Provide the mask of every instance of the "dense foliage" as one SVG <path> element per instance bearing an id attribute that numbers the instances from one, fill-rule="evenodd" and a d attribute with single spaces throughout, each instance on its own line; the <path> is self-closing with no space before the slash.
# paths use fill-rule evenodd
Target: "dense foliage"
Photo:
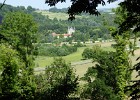
<path id="1" fill-rule="evenodd" d="M 97 57 L 97 55 L 99 55 L 101 51 L 100 45 L 95 45 L 91 48 L 88 48 L 84 49 L 83 54 L 82 52 L 82 57 L 85 59 L 93 59 Z"/>
<path id="2" fill-rule="evenodd" d="M 125 91 L 128 93 L 131 100 L 138 100 L 140 97 L 140 79 L 139 81 L 140 77 L 140 63 L 138 63 L 134 65 L 132 70 L 137 72 L 136 76 L 134 77 L 137 79 L 130 81 L 131 83 L 131 85 L 126 86 Z M 139 60 L 139 57 L 136 59 Z"/>
<path id="3" fill-rule="evenodd" d="M 63 20 L 56 19 L 58 18 L 50 19 L 47 15 L 46 17 L 33 11 L 36 10 L 29 6 L 26 10 L 25 7 L 19 6 L 21 7 L 4 6 L 0 12 L 0 21 L 1 25 L 0 38 L 0 70 L 2 74 L 0 76 L 0 99 L 5 100 L 9 98 L 12 100 L 36 100 L 34 99 L 41 100 L 45 99 L 52 100 L 66 100 L 71 98 L 71 94 L 77 91 L 78 79 L 74 74 L 72 68 L 68 65 L 61 59 L 55 59 L 55 62 L 51 66 L 47 66 L 46 71 L 44 75 L 35 75 L 33 70 L 34 62 L 33 63 L 35 52 L 36 48 L 34 47 L 37 41 L 36 34 L 37 36 L 37 26 L 34 21 L 38 22 L 40 36 L 41 42 L 55 42 L 59 41 L 63 42 L 69 40 L 69 42 L 74 41 L 78 41 L 82 40 L 84 42 L 90 39 L 94 39 L 101 38 L 106 39 L 110 38 L 108 29 L 113 29 L 111 33 L 116 42 L 115 48 L 117 52 L 107 52 L 103 51 L 97 46 L 92 49 L 85 49 L 82 55 L 85 59 L 94 58 L 92 59 L 98 63 L 93 67 L 89 68 L 83 79 L 87 81 L 87 83 L 81 96 L 81 97 L 93 100 L 122 100 L 126 99 L 125 88 L 126 86 L 129 91 L 130 99 L 136 99 L 136 100 L 140 98 L 139 94 L 140 92 L 139 86 L 140 82 L 139 80 L 134 81 L 134 84 L 127 86 L 131 78 L 131 67 L 129 61 L 129 53 L 125 50 L 130 38 L 130 28 L 134 28 L 133 33 L 134 31 L 135 39 L 137 35 L 136 32 L 138 32 L 140 28 L 139 13 L 139 4 L 138 0 L 124 0 L 121 4 L 122 9 L 116 10 L 116 14 L 118 14 L 116 22 L 119 24 L 119 28 L 115 30 L 115 26 L 110 20 L 115 17 L 112 15 L 107 16 L 105 12 L 102 16 L 97 18 L 89 16 L 90 19 L 87 18 L 86 14 L 81 15 L 81 18 L 76 19 L 72 24 L 67 21 Z M 69 8 L 68 12 L 70 16 L 68 17 L 72 20 L 75 16 L 77 14 L 84 12 L 92 14 L 99 15 L 99 13 L 96 8 L 100 4 L 105 5 L 104 0 L 73 0 L 72 6 Z M 66 28 L 71 25 L 80 31 L 75 34 L 73 34 L 73 38 L 67 39 L 58 39 L 51 36 L 52 31 L 53 32 L 62 34 L 66 32 Z M 71 50 L 72 52 L 77 49 L 69 47 L 63 45 L 60 50 L 58 54 L 66 55 Z M 46 0 L 46 4 L 47 3 L 52 6 L 59 2 L 63 2 L 66 0 Z M 139 63 L 134 66 L 134 70 L 139 71 Z M 57 52 L 55 49 L 60 49 L 56 47 L 52 49 L 48 48 L 51 50 Z M 26 14 L 29 13 L 34 16 L 34 20 L 30 15 Z M 108 0 L 108 2 L 112 2 L 117 0 Z M 106 24 L 106 21 L 111 22 Z M 55 9 L 56 12 L 59 9 Z M 21 12 L 17 12 L 15 11 L 23 11 Z M 47 49 L 45 47 L 44 51 Z M 17 13 L 10 13 L 15 12 Z"/>
<path id="4" fill-rule="evenodd" d="M 7 40 L 1 40 L 1 45 L 4 45 L 4 47 L 3 47 L 6 52 L 3 52 L 3 49 L 0 50 L 4 53 L 0 58 L 4 58 L 5 59 L 1 59 L 2 63 L 2 71 L 1 78 L 2 76 L 1 85 L 1 89 L 2 93 L 1 95 L 1 99 L 5 99 L 10 98 L 13 100 L 18 99 L 23 99 L 25 100 L 34 99 L 34 95 L 36 87 L 33 76 L 33 67 L 34 65 L 33 61 L 34 47 L 33 43 L 36 41 L 36 37 L 37 27 L 35 22 L 33 21 L 32 16 L 29 15 L 22 12 L 13 12 L 6 14 L 5 17 L 2 22 L 1 27 L 1 34 L 3 34 L 6 39 Z M 7 89 L 5 88 L 4 90 L 4 87 L 7 87 Z M 9 85 L 9 86 L 6 85 L 10 84 Z M 14 52 L 15 50 L 15 54 Z"/>
<path id="5" fill-rule="evenodd" d="M 18 58 L 19 58 L 19 57 L 17 52 L 6 45 L 0 44 L 0 66 L 2 73 L 0 77 L 0 99 L 2 99 L 2 100 L 11 98 L 11 100 L 14 100 L 20 93 L 21 92 L 20 89 L 18 77 L 20 66 L 19 66 L 21 62 Z"/>
<path id="6" fill-rule="evenodd" d="M 72 94 L 77 91 L 78 83 L 78 76 L 77 78 L 73 72 L 73 70 L 70 65 L 65 63 L 65 61 L 61 58 L 56 58 L 55 60 L 54 58 L 54 62 L 51 65 L 46 67 L 46 70 L 44 76 L 43 74 L 41 75 L 37 75 L 36 78 L 37 88 L 38 86 L 37 92 L 38 90 L 36 97 L 37 95 L 36 100 L 45 100 L 43 99 L 52 100 L 69 100 L 71 98 L 71 94 Z"/>
<path id="7" fill-rule="evenodd" d="M 114 57 L 115 59 L 116 53 L 114 52 L 101 51 L 103 50 L 98 51 L 98 53 L 94 53 L 96 52 L 96 48 L 95 50 L 92 50 L 94 55 L 91 57 L 98 63 L 95 66 L 91 67 L 89 67 L 87 72 L 82 79 L 87 81 L 89 83 L 85 85 L 85 88 L 81 96 L 84 98 L 87 98 L 93 100 L 102 100 L 100 99 L 104 100 L 108 99 L 109 100 L 120 100 L 119 96 L 116 95 L 117 91 L 116 87 L 117 85 L 117 81 L 116 79 L 117 75 L 115 71 L 115 68 L 118 66 L 117 63 L 116 64 Z M 99 47 L 98 50 L 100 49 Z"/>
<path id="8" fill-rule="evenodd" d="M 97 15 L 99 15 L 100 14 L 98 10 L 97 9 L 98 5 L 101 4 L 104 6 L 105 4 L 105 0 L 94 0 L 96 1 L 92 0 L 83 0 L 85 1 L 81 0 L 74 0 L 70 1 L 72 2 L 72 5 L 69 7 L 68 12 L 70 21 L 71 20 L 75 19 L 75 15 L 79 14 L 83 12 L 92 14 Z M 45 0 L 45 4 L 46 3 L 50 6 L 54 6 L 59 2 L 66 2 L 66 0 L 55 0 L 57 1 L 51 0 Z M 107 2 L 111 3 L 110 2 L 118 1 L 116 0 L 107 0 Z"/>
<path id="9" fill-rule="evenodd" d="M 21 12 L 11 12 L 6 14 L 3 20 L 1 25 L 1 29 L 0 33 L 6 38 L 6 40 L 2 38 L 0 41 L 0 72 L 2 73 L 0 76 L 0 99 L 2 100 L 6 100 L 10 98 L 12 100 L 44 100 L 44 97 L 50 100 L 54 99 L 63 100 L 70 98 L 70 94 L 74 93 L 77 89 L 76 89 L 78 85 L 78 79 L 73 72 L 73 69 L 61 59 L 55 59 L 55 61 L 52 65 L 47 67 L 45 76 L 44 74 L 43 77 L 46 78 L 41 81 L 46 84 L 45 86 L 45 91 L 41 91 L 37 88 L 41 86 L 40 85 L 41 80 L 37 78 L 40 76 L 34 74 L 34 56 L 36 51 L 35 44 L 37 44 L 37 26 L 31 15 Z M 44 89 L 44 87 L 41 87 L 41 89 Z M 64 46 L 65 48 L 68 46 Z M 71 47 L 70 50 L 72 51 Z"/>
<path id="10" fill-rule="evenodd" d="M 64 44 L 65 45 L 60 46 L 56 46 L 44 44 L 40 44 L 39 51 L 39 55 L 42 56 L 54 56 L 52 57 L 59 56 L 65 56 L 77 51 L 77 47 L 75 46 L 68 46 Z"/>

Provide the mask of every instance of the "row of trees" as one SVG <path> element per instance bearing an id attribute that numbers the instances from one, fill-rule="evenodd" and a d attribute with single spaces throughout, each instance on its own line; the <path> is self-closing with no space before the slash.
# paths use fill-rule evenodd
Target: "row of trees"
<path id="1" fill-rule="evenodd" d="M 68 46 L 65 44 L 61 45 L 63 46 L 58 46 L 48 45 L 42 44 L 37 48 L 39 48 L 38 53 L 39 51 L 38 55 L 43 56 L 49 56 L 53 57 L 60 56 L 66 56 L 77 51 L 77 46 L 76 45 L 74 46 Z"/>

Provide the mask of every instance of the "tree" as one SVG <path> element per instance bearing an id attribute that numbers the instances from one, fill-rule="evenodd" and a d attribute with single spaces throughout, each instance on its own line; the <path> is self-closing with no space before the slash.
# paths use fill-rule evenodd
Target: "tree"
<path id="1" fill-rule="evenodd" d="M 129 96 L 131 100 L 139 100 L 140 96 L 140 79 L 139 81 L 140 75 L 140 62 L 134 65 L 132 70 L 135 70 L 137 72 L 136 79 L 136 80 L 129 81 L 131 82 L 131 85 L 126 86 L 125 91 L 128 92 Z M 139 58 L 136 59 L 139 60 L 140 56 Z"/>
<path id="2" fill-rule="evenodd" d="M 11 98 L 9 99 L 14 100 L 18 97 L 19 97 L 20 91 L 19 80 L 18 76 L 19 78 L 19 70 L 21 65 L 22 67 L 22 64 L 20 60 L 18 59 L 19 57 L 17 51 L 13 50 L 9 45 L 0 44 L 0 68 L 2 68 L 1 73 L 2 71 L 0 82 L 0 99 L 5 100 L 3 99 L 7 99 Z"/>
<path id="3" fill-rule="evenodd" d="M 82 54 L 82 57 L 85 59 L 91 59 L 93 56 L 93 50 L 88 48 L 84 49 L 84 50 Z"/>
<path id="4" fill-rule="evenodd" d="M 117 95 L 121 97 L 119 98 L 123 99 L 121 100 L 125 99 L 126 95 L 124 91 L 125 89 L 125 88 L 129 82 L 131 78 L 131 70 L 130 72 L 131 67 L 131 63 L 129 61 L 129 54 L 126 50 L 126 46 L 128 43 L 128 39 L 129 39 L 126 32 L 125 34 L 124 32 L 124 34 L 120 36 L 118 35 L 115 36 L 116 42 L 117 43 L 115 47 L 116 49 L 116 57 L 114 58 L 117 65 L 115 69 L 116 74 L 117 74 L 116 78 L 117 80 L 116 85 L 117 83 L 116 87 Z"/>
<path id="5" fill-rule="evenodd" d="M 20 98 L 25 100 L 28 99 L 34 99 L 35 87 L 36 89 L 33 76 L 33 69 L 34 65 L 33 61 L 34 49 L 35 51 L 34 42 L 35 44 L 37 40 L 36 36 L 37 32 L 37 26 L 35 22 L 33 20 L 32 16 L 29 15 L 21 12 L 10 12 L 12 13 L 8 13 L 4 18 L 2 22 L 1 30 L 2 36 L 3 34 L 5 38 L 6 37 L 8 44 L 9 42 L 10 47 L 17 51 L 21 61 L 24 63 L 23 67 L 21 68 L 22 74 L 21 72 L 20 83 L 20 88 L 22 89 L 21 96 Z M 7 70 L 9 70 L 8 68 Z"/>
<path id="6" fill-rule="evenodd" d="M 77 91 L 78 83 L 78 76 L 77 78 L 73 72 L 73 70 L 68 63 L 67 65 L 64 60 L 61 58 L 55 58 L 53 63 L 49 66 L 46 67 L 46 71 L 44 76 L 42 78 L 41 82 L 37 80 L 38 86 L 41 92 L 37 94 L 43 93 L 41 97 L 41 100 L 47 99 L 48 100 L 69 100 L 71 98 L 70 95 L 75 92 Z M 38 98 L 36 99 L 38 100 Z"/>
<path id="7" fill-rule="evenodd" d="M 138 9 L 140 6 L 140 2 L 137 0 L 124 0 L 124 1 L 120 3 L 120 6 L 127 11 L 127 16 L 120 26 L 119 29 L 120 27 L 120 32 L 123 31 L 129 30 L 130 28 L 134 28 L 134 30 L 132 31 L 136 32 L 140 31 L 140 25 L 139 27 L 140 21 L 139 22 L 140 16 L 139 15 L 140 13 Z"/>
<path id="8" fill-rule="evenodd" d="M 36 10 L 30 6 L 27 7 L 28 13 L 31 13 Z"/>
<path id="9" fill-rule="evenodd" d="M 84 49 L 83 54 L 82 52 L 82 57 L 85 59 L 92 59 L 97 57 L 100 53 L 102 51 L 100 45 L 96 45 L 91 48 L 93 49 L 88 48 Z"/>
<path id="10" fill-rule="evenodd" d="M 35 22 L 33 20 L 32 16 L 29 15 L 21 12 L 10 12 L 12 13 L 8 13 L 3 20 L 1 30 L 2 35 L 7 38 L 7 42 L 15 49 L 19 52 L 21 58 L 25 63 L 26 68 L 30 66 L 32 64 L 29 62 L 30 56 L 34 54 L 34 48 L 35 48 L 33 44 L 37 42 L 37 36 L 36 38 L 37 30 L 37 26 Z"/>
<path id="11" fill-rule="evenodd" d="M 81 97 L 82 97 L 92 100 L 119 100 L 119 96 L 118 98 L 113 92 L 112 88 L 108 86 L 104 83 L 105 82 L 99 79 L 96 79 L 96 80 L 92 82 L 87 85 L 88 86 L 81 95 Z"/>
<path id="12" fill-rule="evenodd" d="M 4 1 L 0 7 L 0 10 L 5 4 L 6 0 L 4 0 Z"/>
<path id="13" fill-rule="evenodd" d="M 129 45 L 130 34 L 130 30 L 124 31 L 123 30 L 121 34 L 118 27 L 118 29 L 113 29 L 112 27 L 112 35 L 115 40 L 116 44 L 114 47 L 116 50 L 116 57 L 114 58 L 117 65 L 115 69 L 116 75 L 117 73 L 116 80 L 117 78 L 116 87 L 116 92 L 118 96 L 120 96 L 121 99 L 125 99 L 126 97 L 126 95 L 124 91 L 125 91 L 125 88 L 129 82 L 131 78 L 131 75 L 132 71 L 130 70 L 132 66 L 131 65 L 129 57 L 129 52 L 126 51 L 126 46 Z M 115 12 L 116 14 L 115 23 L 116 23 L 120 26 L 127 16 L 127 14 L 126 10 L 121 8 L 122 7 L 118 7 Z"/>
<path id="14" fill-rule="evenodd" d="M 93 100 L 122 100 L 119 95 L 116 95 L 117 91 L 116 87 L 117 85 L 117 80 L 116 78 L 118 74 L 115 71 L 115 69 L 118 65 L 114 58 L 115 58 L 116 54 L 116 52 L 109 52 L 100 50 L 97 54 L 95 52 L 95 55 L 93 57 L 94 61 L 98 63 L 94 65 L 96 66 L 90 67 L 89 67 L 86 73 L 82 79 L 88 82 L 85 87 L 83 93 L 81 95 L 82 97 Z"/>

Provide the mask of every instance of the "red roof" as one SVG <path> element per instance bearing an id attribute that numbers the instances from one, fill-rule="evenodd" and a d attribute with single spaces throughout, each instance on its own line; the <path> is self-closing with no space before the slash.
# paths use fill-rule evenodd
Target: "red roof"
<path id="1" fill-rule="evenodd" d="M 61 34 L 64 36 L 71 36 L 71 34 Z"/>
<path id="2" fill-rule="evenodd" d="M 71 36 L 71 34 L 60 34 L 52 33 L 53 36 L 57 36 L 61 35 L 66 36 Z"/>

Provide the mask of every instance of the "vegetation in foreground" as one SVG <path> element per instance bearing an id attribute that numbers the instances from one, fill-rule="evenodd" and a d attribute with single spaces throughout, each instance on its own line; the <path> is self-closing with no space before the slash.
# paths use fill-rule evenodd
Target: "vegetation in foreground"
<path id="1" fill-rule="evenodd" d="M 37 26 L 33 19 L 31 15 L 19 12 L 14 13 L 10 13 L 6 15 L 2 22 L 1 28 L 0 43 L 1 48 L 0 59 L 0 65 L 2 73 L 0 77 L 1 84 L 0 91 L 0 99 L 4 100 L 10 98 L 13 100 L 18 99 L 31 100 L 40 99 L 40 100 L 48 98 L 49 99 L 66 100 L 71 99 L 72 95 L 77 89 L 78 83 L 78 79 L 73 72 L 70 66 L 64 62 L 61 58 L 56 60 L 52 65 L 46 68 L 46 73 L 41 77 L 43 78 L 38 78 L 34 73 L 34 68 L 33 70 L 34 62 L 33 64 L 34 59 L 33 55 L 37 55 L 36 49 L 33 43 L 36 43 L 37 31 Z M 139 11 L 135 11 L 135 9 L 128 9 L 133 8 L 131 3 L 136 6 L 135 8 L 139 7 L 139 2 L 135 1 L 129 2 L 126 0 L 121 3 L 121 7 L 116 10 L 117 17 L 116 21 L 121 28 L 117 29 L 114 27 L 109 27 L 112 35 L 116 43 L 115 48 L 116 52 L 111 52 L 103 51 L 96 47 L 92 52 L 93 55 L 89 57 L 86 54 L 85 58 L 92 58 L 99 63 L 94 67 L 90 68 L 83 79 L 87 81 L 87 83 L 84 88 L 79 98 L 95 100 L 103 100 L 110 99 L 119 100 L 123 100 L 130 96 L 130 99 L 139 99 L 140 95 L 139 96 L 140 91 L 139 86 L 139 80 L 134 81 L 134 84 L 129 85 L 131 78 L 131 69 L 140 72 L 139 63 L 135 65 L 133 69 L 129 61 L 129 53 L 125 49 L 127 44 L 129 44 L 133 54 L 133 52 L 135 49 L 135 40 L 134 42 L 134 46 L 130 44 L 133 44 L 129 40 L 131 36 L 129 29 L 135 26 L 134 31 L 133 29 L 134 35 L 134 41 L 138 35 L 137 33 L 139 30 Z M 92 14 L 98 14 L 95 8 L 92 12 L 89 12 L 93 9 L 86 8 L 79 11 L 79 9 L 74 9 L 72 8 L 81 2 L 74 2 L 69 11 L 70 17 L 72 19 L 76 13 L 80 13 L 84 10 Z M 40 85 L 40 81 L 42 81 L 43 85 Z M 95 6 L 90 4 L 91 8 Z M 131 4 L 127 7 L 126 4 Z M 93 82 L 93 75 L 95 79 Z M 129 91 L 128 94 L 125 92 Z M 139 76 L 139 72 L 138 74 L 137 78 Z"/>

